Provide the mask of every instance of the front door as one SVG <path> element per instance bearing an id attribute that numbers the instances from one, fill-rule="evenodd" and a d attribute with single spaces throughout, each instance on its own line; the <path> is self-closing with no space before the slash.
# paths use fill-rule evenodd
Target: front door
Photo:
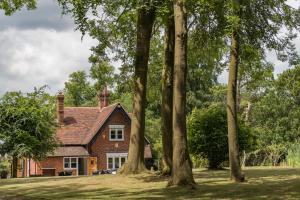
<path id="1" fill-rule="evenodd" d="M 78 175 L 87 175 L 87 159 L 85 158 L 78 158 Z"/>
<path id="2" fill-rule="evenodd" d="M 94 171 L 97 171 L 97 157 L 89 157 L 87 160 L 88 171 L 88 175 L 92 175 Z"/>

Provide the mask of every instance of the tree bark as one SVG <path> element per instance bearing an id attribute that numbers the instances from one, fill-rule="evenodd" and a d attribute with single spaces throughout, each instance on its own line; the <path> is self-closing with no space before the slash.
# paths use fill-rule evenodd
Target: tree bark
<path id="1" fill-rule="evenodd" d="M 172 126 L 173 92 L 173 83 L 174 61 L 174 56 L 175 34 L 174 16 L 173 5 L 171 1 L 169 7 L 169 12 L 167 15 L 167 19 L 165 28 L 164 39 L 164 61 L 162 77 L 162 95 L 161 118 L 162 143 L 163 150 L 162 165 L 162 174 L 167 176 L 171 175 L 172 167 L 172 162 L 173 148 L 172 141 L 173 135 Z"/>
<path id="2" fill-rule="evenodd" d="M 177 186 L 182 185 L 188 185 L 194 187 L 195 183 L 192 173 L 192 164 L 189 155 L 187 142 L 186 125 L 186 87 L 187 65 L 187 15 L 184 0 L 175 0 L 174 3 L 175 32 L 175 44 L 174 67 L 174 73 L 173 106 L 173 163 L 171 179 L 168 185 L 173 185 Z"/>
<path id="3" fill-rule="evenodd" d="M 227 111 L 228 133 L 229 157 L 230 166 L 231 174 L 231 179 L 237 182 L 242 182 L 245 178 L 241 171 L 239 156 L 238 134 L 237 113 L 237 80 L 239 60 L 239 40 L 238 35 L 236 31 L 233 31 L 231 38 L 231 52 L 229 70 L 229 76 L 227 94 Z"/>
<path id="4" fill-rule="evenodd" d="M 15 156 L 13 156 L 12 161 L 12 169 L 11 174 L 12 178 L 17 178 L 17 172 L 18 162 L 18 158 Z"/>
<path id="5" fill-rule="evenodd" d="M 129 150 L 128 157 L 128 161 L 120 171 L 120 172 L 124 174 L 137 173 L 141 172 L 145 170 L 144 157 L 144 143 L 145 121 L 146 94 L 147 78 L 148 64 L 150 44 L 153 25 L 155 18 L 155 8 L 150 5 L 150 0 L 143 0 L 145 6 L 141 7 L 138 11 L 137 32 L 137 38 L 135 60 L 134 85 L 134 93 L 133 112 L 131 124 L 131 132 Z"/>

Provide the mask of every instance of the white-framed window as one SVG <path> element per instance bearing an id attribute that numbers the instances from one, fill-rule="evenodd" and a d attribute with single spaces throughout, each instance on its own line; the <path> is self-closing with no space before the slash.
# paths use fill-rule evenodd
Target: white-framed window
<path id="1" fill-rule="evenodd" d="M 64 169 L 77 169 L 78 163 L 78 158 L 76 157 L 64 157 Z"/>
<path id="2" fill-rule="evenodd" d="M 107 156 L 107 169 L 117 169 L 119 168 L 127 161 L 128 153 L 108 153 L 106 154 Z"/>
<path id="3" fill-rule="evenodd" d="M 124 139 L 124 125 L 109 125 L 109 140 L 112 141 L 123 141 Z"/>

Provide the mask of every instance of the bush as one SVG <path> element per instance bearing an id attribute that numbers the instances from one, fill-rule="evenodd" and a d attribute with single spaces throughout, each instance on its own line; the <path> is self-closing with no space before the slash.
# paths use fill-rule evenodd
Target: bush
<path id="1" fill-rule="evenodd" d="M 7 178 L 7 176 L 9 172 L 10 167 L 9 167 L 10 165 L 8 159 L 5 158 L 0 156 L 0 178 L 2 179 Z"/>
<path id="2" fill-rule="evenodd" d="M 291 146 L 288 151 L 287 158 L 288 165 L 294 167 L 300 167 L 300 144 L 295 144 Z"/>
<path id="3" fill-rule="evenodd" d="M 213 169 L 220 168 L 222 163 L 228 160 L 228 148 L 227 125 L 227 116 L 225 108 L 221 105 L 217 104 L 214 104 L 205 109 L 194 109 L 188 119 L 188 139 L 190 151 L 194 156 L 199 157 L 208 158 L 208 167 Z M 240 150 L 249 150 L 254 142 L 254 138 L 251 136 L 251 132 L 250 128 L 246 126 L 246 124 L 241 121 L 239 123 L 239 140 Z"/>
<path id="4" fill-rule="evenodd" d="M 192 155 L 191 158 L 193 164 L 193 168 L 203 168 L 208 166 L 208 159 L 206 158 L 200 157 L 202 156 Z"/>

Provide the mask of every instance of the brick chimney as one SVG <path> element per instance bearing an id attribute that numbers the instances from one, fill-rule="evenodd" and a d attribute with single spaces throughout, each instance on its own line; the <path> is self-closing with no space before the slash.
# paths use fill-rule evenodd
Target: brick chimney
<path id="1" fill-rule="evenodd" d="M 99 95 L 99 105 L 100 109 L 101 109 L 108 106 L 109 104 L 109 92 L 107 88 L 107 86 L 105 86 L 103 90 Z"/>
<path id="2" fill-rule="evenodd" d="M 58 123 L 61 125 L 65 124 L 64 123 L 64 96 L 63 92 L 59 92 L 57 96 L 57 115 Z"/>

